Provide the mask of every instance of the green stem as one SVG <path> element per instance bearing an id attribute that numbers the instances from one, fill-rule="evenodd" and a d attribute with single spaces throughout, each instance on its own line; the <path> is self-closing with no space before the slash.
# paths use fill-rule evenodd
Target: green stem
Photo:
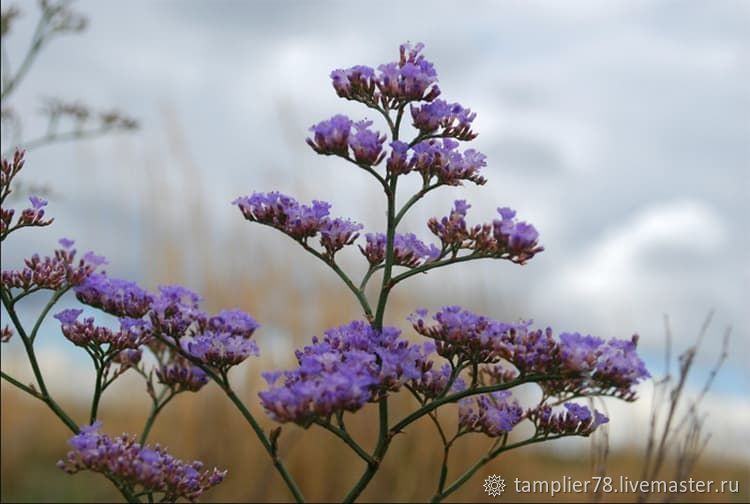
<path id="1" fill-rule="evenodd" d="M 565 379 L 563 375 L 529 374 L 509 382 L 468 389 L 436 399 L 426 404 L 409 415 L 394 425 L 391 430 L 391 435 L 394 435 L 402 430 L 407 426 L 430 412 L 445 404 L 456 402 L 465 397 L 510 389 L 525 383 Z"/>
<path id="2" fill-rule="evenodd" d="M 156 418 L 162 410 L 177 394 L 173 392 L 168 395 L 166 399 L 162 400 L 163 397 L 166 392 L 171 392 L 170 389 L 165 388 L 157 399 L 153 403 L 152 408 L 146 421 L 141 435 L 138 442 L 143 446 L 145 443 L 152 428 Z"/>
<path id="3" fill-rule="evenodd" d="M 99 404 L 102 393 L 103 369 L 103 365 L 95 361 L 96 375 L 94 394 L 92 399 L 89 424 L 93 424 L 97 417 L 98 409 Z"/>
<path id="4" fill-rule="evenodd" d="M 556 439 L 568 436 L 572 434 L 559 434 L 561 435 L 536 437 L 512 444 L 502 446 L 488 453 L 472 466 L 443 491 L 438 493 L 433 497 L 432 502 L 439 502 L 462 486 L 467 481 L 482 467 L 501 453 L 507 451 L 527 445 Z"/>
<path id="5" fill-rule="evenodd" d="M 52 308 L 57 302 L 70 288 L 70 286 L 67 286 L 62 289 L 54 292 L 50 299 L 41 312 L 35 324 L 32 329 L 30 336 L 30 341 L 33 343 L 35 340 L 41 325 L 49 312 Z"/>
<path id="6" fill-rule="evenodd" d="M 439 184 L 435 184 L 431 185 L 424 184 L 422 188 L 407 201 L 397 214 L 395 218 L 395 224 L 398 225 L 410 208 L 429 192 L 438 187 L 439 187 Z"/>
<path id="7" fill-rule="evenodd" d="M 31 387 L 22 383 L 4 372 L 0 371 L 0 376 L 11 384 L 28 394 L 38 399 L 43 399 L 41 395 Z"/>
<path id="8" fill-rule="evenodd" d="M 335 426 L 326 421 L 316 420 L 315 423 L 335 435 L 351 447 L 353 451 L 369 465 L 377 465 L 377 463 L 345 430 Z"/>
<path id="9" fill-rule="evenodd" d="M 450 258 L 438 261 L 426 263 L 421 266 L 413 268 L 393 278 L 392 283 L 394 286 L 400 282 L 408 278 L 417 274 L 426 272 L 433 269 L 452 264 L 488 257 L 474 253 L 471 254 L 461 257 Z"/>
<path id="10" fill-rule="evenodd" d="M 234 392 L 229 385 L 227 380 L 221 386 L 228 397 L 237 408 L 252 428 L 266 451 L 271 456 L 273 464 L 292 493 L 296 502 L 300 503 L 304 502 L 304 498 L 296 483 L 279 458 L 274 448 L 266 436 L 263 430 L 254 417 L 247 408 L 243 402 Z"/>

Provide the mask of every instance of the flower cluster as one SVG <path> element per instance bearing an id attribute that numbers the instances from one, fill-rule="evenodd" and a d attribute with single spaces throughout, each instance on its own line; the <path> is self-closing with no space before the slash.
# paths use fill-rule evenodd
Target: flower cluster
<path id="1" fill-rule="evenodd" d="M 469 181 L 479 185 L 486 183 L 486 179 L 479 174 L 482 167 L 486 166 L 486 157 L 480 152 L 473 149 L 468 149 L 462 153 L 457 150 L 459 143 L 449 138 L 445 138 L 441 141 L 432 139 L 422 141 L 411 147 L 406 143 L 399 141 L 391 142 L 391 154 L 388 159 L 386 165 L 389 172 L 395 175 L 404 174 L 414 171 L 420 173 L 425 184 L 434 183 L 440 185 L 460 186 L 465 181 Z"/>
<path id="2" fill-rule="evenodd" d="M 384 156 L 383 150 L 384 136 L 369 129 L 373 122 L 365 120 L 355 123 L 346 116 L 340 114 L 312 126 L 309 130 L 314 133 L 313 138 L 307 138 L 307 142 L 317 153 L 325 155 L 338 155 L 350 160 L 350 149 L 354 160 L 361 165 L 373 166 L 379 164 Z"/>
<path id="3" fill-rule="evenodd" d="M 394 234 L 394 264 L 410 267 L 416 267 L 427 262 L 437 260 L 441 254 L 441 250 L 432 244 L 428 246 L 416 237 L 413 233 L 401 234 Z M 372 266 L 376 266 L 382 263 L 385 259 L 386 254 L 387 236 L 383 233 L 369 233 L 365 235 L 367 243 L 365 247 L 359 246 L 360 250 Z"/>
<path id="4" fill-rule="evenodd" d="M 395 105 L 414 101 L 432 101 L 441 93 L 437 85 L 437 75 L 432 63 L 426 60 L 420 53 L 424 46 L 420 43 L 413 46 L 407 43 L 400 46 L 400 60 L 396 62 L 379 65 L 377 71 L 370 67 L 359 65 L 346 69 L 338 69 L 330 73 L 334 89 L 340 97 L 361 102 L 373 107 L 379 104 L 392 109 Z"/>
<path id="5" fill-rule="evenodd" d="M 202 388 L 208 381 L 208 376 L 200 367 L 193 365 L 188 361 L 180 356 L 176 356 L 171 361 L 156 368 L 156 372 L 159 382 L 178 390 L 184 390 L 196 392 Z"/>
<path id="6" fill-rule="evenodd" d="M 400 338 L 400 330 L 388 326 L 379 332 L 363 321 L 355 321 L 347 325 L 328 330 L 322 340 L 314 337 L 313 344 L 295 352 L 299 365 L 296 369 L 284 372 L 282 381 L 277 384 L 283 373 L 268 373 L 264 375 L 270 386 L 269 390 L 259 393 L 263 406 L 272 418 L 279 422 L 293 422 L 306 426 L 318 419 L 326 419 L 338 412 L 358 410 L 367 403 L 390 391 L 397 391 L 404 383 L 421 378 L 424 359 L 427 350 Z"/>
<path id="7" fill-rule="evenodd" d="M 440 219 L 432 218 L 428 221 L 428 227 L 434 234 L 440 238 L 444 249 L 451 250 L 455 257 L 460 250 L 470 250 L 475 255 L 482 257 L 490 257 L 507 259 L 518 264 L 524 264 L 538 253 L 544 250 L 538 243 L 538 233 L 533 225 L 515 221 L 515 211 L 505 207 L 497 209 L 501 217 L 489 223 L 468 227 L 465 220 L 466 214 L 471 205 L 467 204 L 465 200 L 456 200 L 450 214 Z"/>
<path id="8" fill-rule="evenodd" d="M 478 315 L 463 309 L 459 306 L 448 306 L 440 310 L 433 317 L 437 324 L 430 326 L 424 321 L 428 313 L 426 309 L 421 309 L 410 315 L 408 319 L 418 333 L 435 340 L 437 353 L 446 358 L 457 362 L 490 363 L 498 362 L 502 358 L 510 359 L 511 355 L 511 348 L 509 344 L 510 334 L 521 331 L 526 331 L 528 324 L 509 324 L 495 321 L 487 317 Z"/>
<path id="9" fill-rule="evenodd" d="M 149 343 L 153 338 L 152 332 L 148 323 L 142 319 L 124 318 L 120 319 L 120 330 L 114 331 L 106 327 L 96 326 L 93 317 L 86 318 L 81 322 L 79 318 L 83 311 L 82 309 L 66 309 L 53 316 L 61 323 L 61 329 L 65 337 L 76 345 L 85 347 L 107 345 L 116 350 L 132 349 L 136 350 Z M 133 360 L 134 356 L 130 355 L 128 359 Z"/>
<path id="10" fill-rule="evenodd" d="M 138 286 L 135 282 L 127 281 L 110 277 L 104 273 L 97 273 L 88 277 L 74 289 L 78 300 L 86 304 L 100 309 L 105 312 L 118 317 L 126 317 L 139 318 L 144 316 L 149 310 L 154 297 Z"/>
<path id="11" fill-rule="evenodd" d="M 465 108 L 457 103 L 450 104 L 443 100 L 435 100 L 417 107 L 413 105 L 410 108 L 414 127 L 418 129 L 422 135 L 435 133 L 440 129 L 439 136 L 456 138 L 465 141 L 471 141 L 478 135 L 471 130 L 471 124 L 476 116 L 469 108 Z"/>
<path id="12" fill-rule="evenodd" d="M 326 257 L 331 259 L 337 251 L 355 241 L 362 226 L 347 219 L 332 219 L 328 217 L 330 204 L 319 201 L 313 201 L 312 206 L 302 205 L 293 198 L 277 192 L 269 193 L 255 193 L 251 196 L 239 197 L 232 203 L 237 205 L 247 220 L 262 223 L 278 229 L 296 240 L 306 243 L 307 239 L 316 236 L 319 232 L 321 236 L 321 244 L 324 248 Z"/>
<path id="13" fill-rule="evenodd" d="M 54 219 L 49 218 L 45 219 L 45 212 L 44 208 L 49 202 L 37 196 L 32 195 L 28 198 L 31 206 L 22 210 L 17 220 L 13 224 L 13 219 L 16 213 L 15 209 L 5 207 L 4 205 L 0 207 L 0 239 L 4 239 L 8 234 L 17 229 L 30 226 L 41 227 L 46 226 L 52 223 Z M 12 160 L 4 159 L 0 162 L 0 202 L 5 203 L 6 197 L 12 193 L 11 183 L 15 176 L 22 170 L 25 163 L 25 151 L 16 149 Z"/>
<path id="14" fill-rule="evenodd" d="M 489 394 L 485 394 L 466 398 L 459 401 L 459 428 L 465 432 L 481 432 L 491 437 L 497 437 L 509 433 L 524 417 L 524 412 L 520 405 L 515 399 L 511 400 L 512 395 L 510 391 L 499 391 Z"/>
<path id="15" fill-rule="evenodd" d="M 632 398 L 632 387 L 650 375 L 636 351 L 637 337 L 630 340 L 612 339 L 606 342 L 601 339 L 577 334 L 563 333 L 555 340 L 551 328 L 532 330 L 529 323 L 508 324 L 475 314 L 455 305 L 443 308 L 434 315 L 435 324 L 430 325 L 426 322 L 427 310 L 419 310 L 408 318 L 418 333 L 435 340 L 437 353 L 455 363 L 497 364 L 502 360 L 509 362 L 521 373 L 539 373 L 562 376 L 560 380 L 546 382 L 541 385 L 553 392 L 566 392 L 585 389 L 625 398 Z M 482 368 L 482 372 L 494 383 L 505 383 L 514 377 L 513 370 L 495 366 Z"/>
<path id="16" fill-rule="evenodd" d="M 42 289 L 55 290 L 61 290 L 73 286 L 81 285 L 99 266 L 106 264 L 106 259 L 91 252 L 86 253 L 82 258 L 76 261 L 76 250 L 72 248 L 73 241 L 65 239 L 60 239 L 61 249 L 55 250 L 53 257 L 41 258 L 36 254 L 24 261 L 25 265 L 22 270 L 6 270 L 2 271 L 1 279 L 3 287 L 21 289 L 24 293 Z"/>
<path id="17" fill-rule="evenodd" d="M 197 328 L 193 334 L 182 337 L 179 341 L 182 348 L 187 354 L 209 365 L 219 368 L 223 368 L 238 364 L 251 355 L 259 356 L 259 351 L 255 342 L 251 338 L 254 332 L 260 326 L 251 316 L 239 310 L 224 310 L 217 315 L 206 319 L 199 320 Z"/>
<path id="18" fill-rule="evenodd" d="M 142 446 L 132 437 L 125 434 L 113 438 L 99 432 L 102 423 L 98 421 L 91 425 L 82 427 L 79 433 L 70 439 L 69 443 L 72 448 L 64 460 L 60 460 L 57 465 L 70 474 L 85 470 L 101 473 L 133 487 L 139 486 L 146 492 L 163 494 L 162 501 L 173 502 L 180 498 L 194 501 L 206 491 L 222 482 L 227 472 L 216 469 L 204 470 L 204 465 L 201 461 L 185 462 L 175 458 L 159 445 L 152 447 Z"/>
<path id="19" fill-rule="evenodd" d="M 595 409 L 592 415 L 590 408 L 574 403 L 564 403 L 565 411 L 563 412 L 553 413 L 552 408 L 547 405 L 529 411 L 529 419 L 534 422 L 539 432 L 545 434 L 572 434 L 584 436 L 588 436 L 600 425 L 610 421 L 605 415 Z"/>

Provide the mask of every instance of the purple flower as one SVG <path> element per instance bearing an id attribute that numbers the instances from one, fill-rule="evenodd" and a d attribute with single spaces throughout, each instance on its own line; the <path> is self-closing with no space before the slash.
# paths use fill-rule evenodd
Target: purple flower
<path id="1" fill-rule="evenodd" d="M 443 308 L 432 317 L 438 323 L 431 326 L 426 325 L 427 310 L 419 310 L 412 314 L 408 319 L 418 333 L 435 340 L 437 353 L 449 359 L 456 357 L 461 361 L 481 363 L 491 363 L 496 362 L 501 358 L 512 359 L 514 350 L 513 341 L 517 332 L 527 332 L 528 324 L 508 324 L 495 321 L 487 317 L 477 315 L 458 306 L 449 306 Z"/>
<path id="2" fill-rule="evenodd" d="M 636 351 L 638 338 L 635 334 L 631 340 L 624 340 L 612 339 L 601 347 L 601 352 L 596 365 L 594 377 L 599 381 L 612 384 L 620 388 L 628 388 L 638 383 L 643 379 L 650 377 L 644 363 Z"/>
<path id="3" fill-rule="evenodd" d="M 251 355 L 260 355 L 255 341 L 250 339 L 259 325 L 251 316 L 239 310 L 226 310 L 204 321 L 199 321 L 196 333 L 180 338 L 180 344 L 185 352 L 209 365 L 219 368 L 227 368 L 243 361 Z"/>
<path id="4" fill-rule="evenodd" d="M 411 161 L 408 158 L 409 144 L 397 140 L 390 143 L 391 153 L 387 161 L 387 168 L 388 172 L 394 175 L 405 174 L 413 170 L 415 162 L 413 157 Z"/>
<path id="5" fill-rule="evenodd" d="M 70 239 L 65 238 L 61 238 L 58 242 L 64 249 L 69 249 L 74 245 L 75 241 Z"/>
<path id="6" fill-rule="evenodd" d="M 349 137 L 353 123 L 353 121 L 346 116 L 339 114 L 326 121 L 322 121 L 309 129 L 314 132 L 313 139 L 308 138 L 306 141 L 318 154 L 331 155 L 335 154 L 341 156 L 348 157 Z"/>
<path id="7" fill-rule="evenodd" d="M 509 433 L 522 419 L 524 415 L 523 410 L 516 400 L 510 401 L 511 391 L 500 391 L 492 393 L 466 398 L 459 401 L 459 426 L 462 431 L 471 432 L 482 432 L 491 437 L 497 437 Z"/>
<path id="8" fill-rule="evenodd" d="M 84 470 L 102 473 L 115 480 L 131 486 L 140 486 L 144 491 L 161 494 L 160 501 L 173 502 L 179 499 L 195 500 L 207 490 L 223 481 L 227 471 L 205 470 L 203 463 L 198 461 L 186 462 L 175 458 L 159 445 L 152 447 L 142 446 L 132 437 L 126 434 L 113 438 L 99 432 L 102 423 L 98 421 L 90 426 L 81 427 L 80 432 L 68 441 L 72 449 L 65 458 L 56 465 L 71 475 Z"/>
<path id="9" fill-rule="evenodd" d="M 348 69 L 338 69 L 333 71 L 330 75 L 333 86 L 338 96 L 348 99 L 366 102 L 373 101 L 375 92 L 374 71 L 371 67 L 361 65 L 357 65 Z"/>
<path id="10" fill-rule="evenodd" d="M 100 309 L 110 314 L 120 317 L 140 318 L 148 312 L 154 297 L 133 282 L 109 277 L 104 273 L 98 273 L 87 277 L 82 283 L 75 288 L 76 296 L 81 302 Z"/>
<path id="11" fill-rule="evenodd" d="M 76 261 L 76 250 L 69 248 L 55 250 L 53 257 L 48 256 L 43 259 L 37 254 L 26 260 L 24 268 L 20 270 L 3 270 L 0 279 L 2 285 L 7 288 L 16 288 L 26 291 L 34 289 L 41 289 L 58 290 L 68 287 L 79 285 L 100 266 L 106 263 L 105 259 L 90 252 L 84 255 L 80 260 Z"/>
<path id="12" fill-rule="evenodd" d="M 376 86 L 383 96 L 396 102 L 404 102 L 420 100 L 431 101 L 439 95 L 439 89 L 434 85 L 437 81 L 437 75 L 432 63 L 426 60 L 420 53 L 424 46 L 421 42 L 412 47 L 409 43 L 400 45 L 400 61 L 378 66 L 378 73 L 376 77 Z"/>
<path id="13" fill-rule="evenodd" d="M 440 127 L 440 135 L 466 141 L 473 140 L 478 135 L 471 131 L 471 124 L 476 117 L 476 113 L 472 113 L 470 109 L 462 107 L 459 103 L 449 104 L 442 100 L 435 100 L 417 107 L 410 106 L 414 126 L 423 134 L 435 133 Z"/>
<path id="14" fill-rule="evenodd" d="M 600 354 L 600 347 L 604 343 L 602 339 L 590 336 L 591 335 L 583 336 L 578 333 L 562 333 L 558 336 L 560 341 L 559 348 L 560 357 L 564 368 L 574 371 L 590 371 L 594 369 Z"/>
<path id="15" fill-rule="evenodd" d="M 330 207 L 329 203 L 314 200 L 311 206 L 301 205 L 295 199 L 277 192 L 269 193 L 255 193 L 251 196 L 237 198 L 233 203 L 239 207 L 246 219 L 275 227 L 294 238 L 300 240 L 316 235 L 327 221 Z"/>
<path id="16" fill-rule="evenodd" d="M 425 140 L 415 145 L 412 149 L 413 154 L 410 163 L 416 171 L 421 173 L 425 181 L 436 180 L 438 184 L 456 186 L 462 185 L 463 180 L 470 181 L 478 185 L 486 184 L 486 179 L 478 173 L 486 164 L 486 159 L 483 154 L 473 149 L 469 149 L 462 153 L 457 150 L 458 142 L 449 138 L 445 138 L 441 141 L 435 140 Z"/>
<path id="17" fill-rule="evenodd" d="M 364 226 L 347 219 L 335 218 L 337 219 L 329 220 L 321 227 L 321 243 L 326 250 L 328 258 L 332 258 L 334 254 L 345 246 L 353 243 L 359 235 L 358 231 L 360 231 Z"/>
<path id="18" fill-rule="evenodd" d="M 120 320 L 120 330 L 114 331 L 108 328 L 94 325 L 94 318 L 87 318 L 82 321 L 78 320 L 83 310 L 77 309 L 66 309 L 53 316 L 61 323 L 61 328 L 64 336 L 76 345 L 86 347 L 108 345 L 113 349 L 121 350 L 128 349 L 137 349 L 142 345 L 150 343 L 153 338 L 150 324 L 144 320 L 125 318 Z M 120 357 L 135 359 L 135 354 L 131 353 Z"/>
<path id="19" fill-rule="evenodd" d="M 354 124 L 355 134 L 351 136 L 349 141 L 355 160 L 359 163 L 367 165 L 376 165 L 380 163 L 385 155 L 382 152 L 382 147 L 386 137 L 376 132 L 369 130 L 368 127 L 372 125 L 372 121 L 360 121 Z"/>
<path id="20" fill-rule="evenodd" d="M 48 201 L 44 199 L 34 195 L 33 195 L 29 197 L 29 201 L 30 201 L 34 210 L 38 211 L 40 210 L 48 204 Z"/>
<path id="21" fill-rule="evenodd" d="M 159 296 L 154 297 L 149 315 L 151 323 L 155 332 L 175 338 L 182 337 L 192 325 L 204 320 L 209 316 L 199 308 L 200 297 L 195 292 L 178 285 L 172 286 L 159 286 Z"/>
<path id="22" fill-rule="evenodd" d="M 433 244 L 427 246 L 412 233 L 406 234 L 396 234 L 394 237 L 394 264 L 410 267 L 415 267 L 426 262 L 437 260 L 441 256 L 441 251 Z M 386 235 L 382 233 L 369 233 L 365 235 L 367 242 L 366 248 L 359 247 L 361 251 L 373 266 L 380 264 L 385 260 L 386 246 Z"/>
<path id="23" fill-rule="evenodd" d="M 355 321 L 350 324 L 326 331 L 324 339 L 313 338 L 313 344 L 295 352 L 299 366 L 282 374 L 265 374 L 270 386 L 269 390 L 259 393 L 263 406 L 273 419 L 280 422 L 293 422 L 306 426 L 317 418 L 326 419 L 335 412 L 355 411 L 388 391 L 396 391 L 406 382 L 421 378 L 424 355 L 421 346 L 411 345 L 400 337 L 400 330 L 388 327 L 376 332 L 367 322 Z M 282 375 L 284 381 L 277 383 Z"/>
<path id="24" fill-rule="evenodd" d="M 156 368 L 156 373 L 160 382 L 168 386 L 173 387 L 179 390 L 198 391 L 208 382 L 208 375 L 199 367 L 193 365 L 183 358 L 177 357 L 171 362 Z"/>
<path id="25" fill-rule="evenodd" d="M 469 207 L 463 199 L 455 202 L 454 208 L 449 215 L 440 219 L 432 218 L 428 221 L 428 228 L 441 239 L 444 248 L 452 250 L 455 255 L 461 250 L 470 250 L 476 256 L 506 259 L 519 264 L 524 264 L 538 253 L 544 250 L 538 243 L 538 233 L 532 225 L 514 220 L 515 212 L 508 208 L 501 208 L 497 209 L 502 218 L 489 223 L 468 227 L 465 220 L 466 212 Z"/>
<path id="26" fill-rule="evenodd" d="M 605 415 L 598 411 L 591 412 L 588 407 L 574 403 L 564 403 L 565 412 L 553 413 L 549 405 L 544 405 L 540 407 L 529 411 L 529 417 L 536 425 L 539 432 L 547 434 L 556 434 L 588 436 L 600 425 L 608 422 L 609 420 Z"/>

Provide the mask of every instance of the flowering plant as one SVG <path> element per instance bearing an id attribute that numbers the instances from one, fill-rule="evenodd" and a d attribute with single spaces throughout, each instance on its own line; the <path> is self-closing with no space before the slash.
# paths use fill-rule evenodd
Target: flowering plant
<path id="1" fill-rule="evenodd" d="M 477 136 L 472 127 L 476 112 L 441 99 L 434 66 L 422 55 L 423 44 L 403 44 L 397 61 L 376 67 L 356 66 L 330 73 L 337 96 L 366 106 L 384 119 L 386 133 L 374 130 L 372 120 L 336 115 L 313 126 L 307 142 L 317 154 L 340 157 L 376 180 L 385 197 L 386 227 L 362 234 L 365 225 L 330 215 L 331 204 L 317 200 L 307 204 L 279 192 L 257 192 L 233 200 L 245 219 L 278 229 L 328 266 L 343 282 L 361 306 L 361 318 L 328 330 L 295 353 L 297 364 L 293 369 L 263 373 L 269 387 L 258 394 L 263 408 L 274 422 L 328 430 L 363 459 L 362 474 L 342 500 L 355 502 L 376 474 L 395 437 L 424 416 L 433 421 L 444 450 L 433 501 L 440 501 L 457 490 L 483 466 L 507 450 L 569 436 L 588 436 L 609 419 L 574 399 L 608 396 L 635 401 L 634 387 L 649 375 L 636 351 L 637 335 L 625 341 L 564 332 L 556 336 L 550 328 L 534 327 L 530 321 L 502 322 L 452 305 L 441 308 L 431 316 L 427 309 L 417 309 L 407 320 L 424 341 L 412 344 L 397 327 L 384 325 L 389 296 L 398 285 L 413 276 L 458 263 L 488 258 L 525 265 L 543 250 L 536 227 L 518 219 L 514 210 L 500 206 L 494 219 L 480 224 L 466 223 L 470 203 L 456 200 L 447 215 L 426 222 L 436 242 L 427 244 L 411 232 L 401 232 L 401 224 L 408 211 L 427 194 L 443 186 L 487 183 L 480 173 L 487 160 L 479 151 L 459 148 Z M 102 268 L 107 261 L 91 252 L 78 259 L 71 240 L 63 239 L 52 257 L 29 257 L 22 269 L 2 271 L 1 298 L 11 323 L 3 328 L 3 342 L 16 335 L 21 340 L 34 373 L 35 385 L 27 385 L 3 372 L 2 378 L 46 404 L 73 433 L 70 452 L 57 465 L 71 473 L 89 469 L 107 476 L 129 502 L 193 500 L 225 478 L 226 471 L 204 469 L 203 463 L 179 461 L 158 445 L 149 448 L 146 442 L 156 417 L 177 394 L 197 391 L 213 380 L 244 416 L 295 500 L 302 503 L 304 494 L 278 455 L 281 425 L 267 433 L 232 387 L 229 371 L 260 351 L 252 337 L 260 324 L 240 310 L 225 310 L 213 315 L 201 310 L 199 295 L 180 286 L 163 286 L 152 294 L 130 281 L 112 278 Z M 87 351 L 97 374 L 89 417 L 81 426 L 50 396 L 33 349 L 39 328 L 58 300 L 71 290 L 80 302 L 116 320 L 117 329 L 110 328 L 76 308 L 54 313 L 65 338 Z M 129 370 L 142 376 L 153 406 L 140 435 L 103 435 L 98 403 L 111 383 Z M 18 149 L 12 159 L 2 161 L 0 238 L 4 239 L 21 228 L 48 226 L 44 200 L 32 196 L 30 207 L 17 213 L 5 205 L 14 178 L 24 166 L 24 152 Z M 488 437 L 488 452 L 453 481 L 448 480 L 449 451 L 457 440 L 473 433 Z M 368 451 L 347 430 L 346 419 L 373 402 L 379 411 L 374 450 Z M 31 330 L 21 322 L 15 307 L 22 299 L 44 290 L 52 293 Z M 357 244 L 368 269 L 356 282 L 337 261 L 339 251 Z M 392 395 L 405 391 L 415 399 L 414 408 L 400 417 L 388 407 Z M 542 391 L 539 401 L 524 407 L 512 390 L 532 382 Z M 421 188 L 402 203 L 397 197 L 398 183 L 405 177 L 421 178 Z M 452 433 L 439 418 L 438 409 L 457 403 L 458 425 Z M 522 422 L 532 425 L 531 433 L 518 439 L 510 434 Z M 417 133 L 409 140 L 402 139 L 404 121 L 409 121 Z M 380 277 L 374 298 L 366 295 L 367 284 Z"/>

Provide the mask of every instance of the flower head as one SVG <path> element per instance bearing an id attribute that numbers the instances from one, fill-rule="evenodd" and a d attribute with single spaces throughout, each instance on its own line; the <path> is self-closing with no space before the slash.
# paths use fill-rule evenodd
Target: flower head
<path id="1" fill-rule="evenodd" d="M 207 490 L 223 481 L 227 472 L 216 469 L 205 470 L 203 463 L 198 461 L 186 462 L 175 458 L 159 445 L 153 447 L 143 446 L 135 441 L 135 437 L 126 434 L 113 438 L 100 433 L 101 422 L 97 421 L 93 425 L 81 427 L 80 432 L 68 441 L 72 449 L 67 455 L 65 459 L 58 462 L 57 466 L 70 474 L 85 470 L 101 473 L 109 477 L 132 486 L 140 486 L 146 491 L 162 494 L 162 501 L 173 502 L 181 498 L 193 501 Z"/>

